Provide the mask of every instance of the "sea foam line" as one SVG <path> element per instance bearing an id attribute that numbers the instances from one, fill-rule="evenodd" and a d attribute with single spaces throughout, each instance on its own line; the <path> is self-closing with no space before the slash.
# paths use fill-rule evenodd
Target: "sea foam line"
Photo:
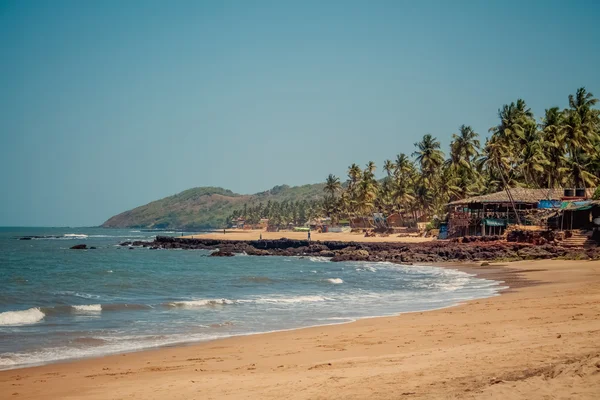
<path id="1" fill-rule="evenodd" d="M 38 308 L 36 307 L 25 310 L 17 311 L 9 311 L 0 313 L 0 326 L 23 325 L 33 324 L 38 322 L 42 320 L 46 315 Z"/>

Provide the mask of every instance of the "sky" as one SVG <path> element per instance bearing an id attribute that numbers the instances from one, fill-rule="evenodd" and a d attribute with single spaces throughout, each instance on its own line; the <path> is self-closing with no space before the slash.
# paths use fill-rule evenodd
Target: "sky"
<path id="1" fill-rule="evenodd" d="M 0 0 L 0 226 L 95 226 L 118 213 L 192 187 L 219 186 L 241 193 L 256 193 L 280 184 L 297 185 L 323 181 L 330 172 L 344 178 L 349 164 L 375 161 L 380 175 L 382 162 L 401 152 L 412 154 L 415 143 L 427 132 L 439 138 L 445 151 L 460 124 L 470 125 L 484 137 L 497 122 L 497 111 L 502 105 L 523 97 L 538 117 L 551 106 L 567 107 L 568 95 L 583 86 L 600 97 L 600 2 L 592 1 L 344 1 L 242 1 L 124 1 Z"/>

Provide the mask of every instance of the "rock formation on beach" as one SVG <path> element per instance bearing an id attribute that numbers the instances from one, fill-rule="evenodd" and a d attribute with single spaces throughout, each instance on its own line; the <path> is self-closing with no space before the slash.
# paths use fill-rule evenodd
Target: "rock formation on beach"
<path id="1" fill-rule="evenodd" d="M 415 263 L 434 263 L 460 261 L 507 261 L 557 258 L 574 259 L 600 259 L 600 251 L 596 248 L 585 249 L 565 248 L 552 242 L 541 246 L 528 243 L 508 242 L 501 240 L 469 238 L 465 240 L 443 241 L 436 241 L 420 243 L 396 243 L 392 242 L 370 243 L 332 241 L 322 241 L 292 240 L 288 239 L 241 241 L 209 239 L 198 239 L 158 236 L 153 242 L 138 241 L 121 243 L 122 246 L 138 246 L 156 249 L 218 249 L 218 254 L 213 253 L 214 256 L 244 253 L 248 255 L 263 256 L 314 256 L 331 258 L 331 261 L 352 261 L 389 262 L 406 264 Z"/>

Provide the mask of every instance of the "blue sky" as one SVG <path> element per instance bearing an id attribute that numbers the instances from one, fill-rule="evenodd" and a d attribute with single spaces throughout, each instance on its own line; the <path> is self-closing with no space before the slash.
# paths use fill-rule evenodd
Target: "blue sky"
<path id="1" fill-rule="evenodd" d="M 469 124 L 483 136 L 496 123 L 498 107 L 523 97 L 539 117 L 548 106 L 567 106 L 567 96 L 582 85 L 600 97 L 600 54 L 599 33 L 600 3 L 592 1 L 235 1 L 0 1 L 0 186 L 0 225 L 61 226 L 97 225 L 116 213 L 195 186 L 220 186 L 242 193 L 255 193 L 283 183 L 295 185 L 322 181 L 330 172 L 343 177 L 349 164 L 375 161 L 378 166 L 399 152 L 412 153 L 414 143 L 427 132 L 439 137 L 446 151 L 451 136 L 461 124 Z"/>

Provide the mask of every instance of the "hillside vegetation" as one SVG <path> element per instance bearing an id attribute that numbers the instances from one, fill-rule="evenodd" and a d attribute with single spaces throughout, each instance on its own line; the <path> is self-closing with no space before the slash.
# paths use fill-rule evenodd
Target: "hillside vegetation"
<path id="1" fill-rule="evenodd" d="M 181 229 L 191 230 L 204 228 L 219 228 L 223 227 L 228 216 L 246 205 L 250 206 L 271 201 L 284 202 L 282 201 L 315 200 L 323 197 L 324 184 L 310 184 L 294 187 L 284 185 L 276 186 L 269 190 L 251 195 L 242 195 L 222 188 L 212 187 L 202 187 L 189 189 L 175 195 L 164 198 L 111 217 L 101 227 L 114 228 Z"/>

